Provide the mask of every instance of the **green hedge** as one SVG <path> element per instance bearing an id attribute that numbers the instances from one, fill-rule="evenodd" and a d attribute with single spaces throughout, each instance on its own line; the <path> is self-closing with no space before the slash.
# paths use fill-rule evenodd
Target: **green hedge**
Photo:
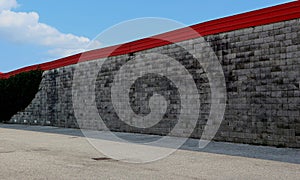
<path id="1" fill-rule="evenodd" d="M 30 103 L 33 99 L 38 91 L 39 85 L 41 81 L 43 72 L 40 70 L 35 70 L 33 71 L 25 72 L 11 77 L 7 79 L 0 79 L 0 122 L 4 122 L 10 120 L 11 117 L 18 112 L 25 109 Z"/>

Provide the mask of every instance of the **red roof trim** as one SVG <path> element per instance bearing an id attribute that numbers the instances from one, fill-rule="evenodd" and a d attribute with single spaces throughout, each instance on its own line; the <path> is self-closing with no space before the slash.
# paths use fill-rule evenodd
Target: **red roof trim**
<path id="1" fill-rule="evenodd" d="M 53 69 L 78 63 L 79 59 L 83 61 L 93 60 L 99 58 L 103 58 L 109 56 L 113 56 L 126 54 L 144 50 L 166 45 L 171 44 L 171 42 L 179 42 L 199 37 L 196 33 L 193 33 L 188 29 L 191 28 L 196 31 L 203 36 L 221 33 L 256 26 L 279 22 L 293 19 L 300 18 L 300 2 L 298 1 L 288 3 L 271 7 L 236 15 L 223 18 L 202 23 L 194 25 L 189 27 L 176 30 L 151 37 L 119 45 L 108 47 L 87 52 L 81 57 L 82 54 L 78 54 L 53 61 L 36 65 L 26 67 L 6 73 L 0 73 L 0 78 L 7 78 L 22 72 L 26 72 L 32 70 L 38 69 L 45 70 L 49 70 Z M 161 40 L 166 38 L 170 41 Z M 113 53 L 107 54 L 113 50 Z"/>

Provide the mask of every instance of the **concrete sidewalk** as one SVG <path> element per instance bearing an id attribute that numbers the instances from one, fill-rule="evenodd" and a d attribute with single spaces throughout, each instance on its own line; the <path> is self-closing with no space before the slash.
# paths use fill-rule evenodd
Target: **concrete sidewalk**
<path id="1" fill-rule="evenodd" d="M 139 164 L 132 164 L 105 158 L 105 156 L 92 147 L 83 136 L 80 130 L 51 127 L 0 124 L 0 156 L 1 162 L 0 167 L 1 171 L 0 175 L 0 179 L 106 179 L 214 179 L 299 179 L 300 175 L 300 153 L 299 149 L 278 148 L 227 143 L 215 142 L 211 142 L 206 148 L 202 149 L 197 148 L 197 140 L 191 139 L 181 147 L 182 148 L 166 158 L 151 163 Z M 139 134 L 119 133 L 118 136 L 125 137 L 137 141 L 147 138 L 156 138 L 160 137 Z M 95 157 L 98 161 L 94 160 Z"/>
<path id="2" fill-rule="evenodd" d="M 210 142 L 205 148 L 201 149 L 198 148 L 198 144 L 199 140 L 195 139 L 190 139 L 179 149 L 186 150 L 212 153 L 228 155 L 262 159 L 293 163 L 300 164 L 300 149 L 284 148 L 280 148 L 265 146 L 258 146 L 245 144 L 241 144 L 222 142 Z M 50 133 L 66 135 L 72 136 L 85 137 L 80 129 L 65 128 L 61 128 L 49 126 L 32 126 L 22 125 L 4 124 L 0 124 L 0 128 L 4 128 L 21 130 Z M 127 133 L 113 132 L 120 137 L 134 141 L 138 142 L 142 140 L 160 138 L 160 136 L 141 134 Z M 105 140 L 109 140 L 108 138 Z"/>

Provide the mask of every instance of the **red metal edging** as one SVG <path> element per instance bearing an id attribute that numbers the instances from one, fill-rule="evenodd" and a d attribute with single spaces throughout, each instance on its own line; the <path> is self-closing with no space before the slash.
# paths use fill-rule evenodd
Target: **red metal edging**
<path id="1" fill-rule="evenodd" d="M 204 36 L 232 31 L 240 29 L 263 25 L 284 21 L 293 19 L 300 18 L 300 2 L 298 1 L 288 3 L 271 7 L 244 13 L 223 18 L 202 23 L 154 36 L 119 45 L 104 48 L 78 54 L 63 58 L 53 61 L 31 66 L 26 67 L 6 73 L 0 73 L 0 78 L 9 78 L 9 77 L 20 73 L 38 69 L 45 70 L 49 70 L 58 68 L 78 63 L 78 61 L 87 61 L 107 57 L 127 54 L 170 44 L 196 38 L 200 36 Z M 197 32 L 197 33 L 190 31 L 190 27 Z M 168 39 L 168 41 L 162 40 L 164 39 Z"/>

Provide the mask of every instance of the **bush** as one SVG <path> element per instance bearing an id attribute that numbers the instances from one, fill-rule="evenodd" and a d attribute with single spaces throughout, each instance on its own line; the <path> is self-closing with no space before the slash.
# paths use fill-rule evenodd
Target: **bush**
<path id="1" fill-rule="evenodd" d="M 31 71 L 18 74 L 7 79 L 0 79 L 0 122 L 8 121 L 15 114 L 20 111 L 25 109 L 30 103 L 33 99 L 38 91 L 39 85 L 41 81 L 43 72 L 40 70 L 33 70 L 35 71 Z"/>

